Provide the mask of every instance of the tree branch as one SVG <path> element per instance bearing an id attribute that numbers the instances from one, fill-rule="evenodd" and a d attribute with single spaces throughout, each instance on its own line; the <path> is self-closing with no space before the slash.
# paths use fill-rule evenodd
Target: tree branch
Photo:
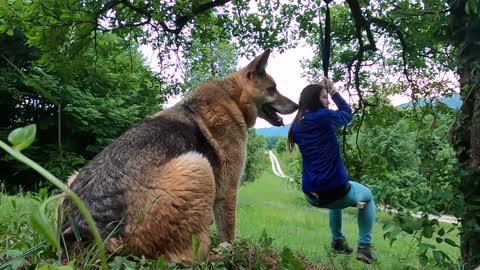
<path id="1" fill-rule="evenodd" d="M 402 47 L 402 54 L 403 66 L 404 74 L 409 82 L 411 82 L 409 75 L 407 65 L 408 67 L 407 60 L 406 52 L 408 48 L 408 47 L 403 34 L 401 30 L 398 26 L 393 23 L 377 17 L 370 17 L 370 21 L 375 24 L 379 27 L 383 28 L 390 34 L 395 33 L 400 42 L 400 43 Z"/>
<path id="2" fill-rule="evenodd" d="M 192 13 L 189 15 L 179 16 L 175 21 L 176 28 L 175 30 L 175 34 L 179 34 L 182 30 L 186 23 L 192 19 L 196 16 L 201 14 L 208 10 L 209 10 L 216 7 L 224 5 L 232 0 L 214 0 L 214 1 L 202 4 L 198 6 L 194 6 L 192 9 Z"/>
<path id="3" fill-rule="evenodd" d="M 449 8 L 442 10 L 435 11 L 423 10 L 407 10 L 410 12 L 404 12 L 399 10 L 406 10 L 406 9 L 394 3 L 390 3 L 396 8 L 394 9 L 398 9 L 397 13 L 400 15 L 407 16 L 420 16 L 433 15 L 437 15 L 447 13 L 451 11 L 452 9 L 453 8 Z"/>
<path id="4" fill-rule="evenodd" d="M 157 22 L 165 32 L 171 33 L 177 36 L 182 31 L 186 24 L 196 16 L 201 14 L 213 8 L 224 5 L 232 0 L 213 0 L 215 1 L 205 3 L 197 6 L 193 6 L 191 14 L 178 16 L 175 20 L 175 28 L 170 28 L 164 20 Z M 112 1 L 115 2 L 119 2 L 126 6 L 132 10 L 147 17 L 150 22 L 154 11 L 135 6 L 131 2 L 127 0 Z"/>
<path id="5" fill-rule="evenodd" d="M 119 0 L 119 2 L 126 6 L 130 9 L 149 18 L 152 16 L 153 12 L 152 10 L 148 10 L 143 8 L 134 6 L 130 1 L 126 0 Z"/>
<path id="6" fill-rule="evenodd" d="M 369 43 L 368 45 L 363 45 L 363 39 L 361 42 L 361 47 L 365 46 L 367 50 L 376 51 L 375 41 L 370 27 L 370 22 L 366 20 L 364 16 L 362 15 L 362 11 L 359 2 L 356 0 L 347 0 L 347 2 L 350 8 L 352 16 L 353 17 L 357 32 L 357 36 L 362 36 L 362 28 L 365 29 Z"/>

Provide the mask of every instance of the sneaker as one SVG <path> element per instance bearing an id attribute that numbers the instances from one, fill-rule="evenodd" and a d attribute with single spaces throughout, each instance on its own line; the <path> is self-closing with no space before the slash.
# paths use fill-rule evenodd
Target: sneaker
<path id="1" fill-rule="evenodd" d="M 371 249 L 371 245 L 369 244 L 359 244 L 357 252 L 357 257 L 356 255 L 357 260 L 363 261 L 365 263 L 370 264 L 375 261 L 377 260 Z"/>
<path id="2" fill-rule="evenodd" d="M 353 249 L 349 246 L 348 245 L 345 239 L 341 240 L 332 240 L 331 248 L 334 253 L 341 254 L 349 254 L 353 253 Z"/>

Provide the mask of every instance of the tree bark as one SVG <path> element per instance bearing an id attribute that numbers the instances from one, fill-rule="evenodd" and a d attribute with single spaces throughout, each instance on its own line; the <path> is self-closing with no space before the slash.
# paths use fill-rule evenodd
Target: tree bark
<path id="1" fill-rule="evenodd" d="M 453 0 L 449 2 L 452 8 L 450 20 L 451 42 L 455 46 L 457 53 L 458 74 L 460 78 L 460 93 L 464 102 L 461 108 L 456 122 L 452 128 L 452 144 L 456 151 L 460 167 L 460 176 L 461 182 L 460 189 L 464 196 L 464 209 L 459 213 L 462 221 L 461 240 L 461 253 L 465 269 L 473 269 L 480 265 L 480 34 L 480 16 L 474 12 L 466 12 L 467 0 Z"/>
<path id="2" fill-rule="evenodd" d="M 466 269 L 473 269 L 480 265 L 480 213 L 479 209 L 480 205 L 480 174 L 478 153 L 480 149 L 478 142 L 480 135 L 480 88 L 478 85 L 472 88 L 468 82 L 480 78 L 480 74 L 474 75 L 475 72 L 464 70 L 459 72 L 461 80 L 461 95 L 468 95 L 465 99 L 459 115 L 453 139 L 453 145 L 457 152 L 461 173 L 461 184 L 460 189 L 464 196 L 464 208 L 461 212 L 460 217 L 462 221 L 461 240 L 461 254 Z"/>

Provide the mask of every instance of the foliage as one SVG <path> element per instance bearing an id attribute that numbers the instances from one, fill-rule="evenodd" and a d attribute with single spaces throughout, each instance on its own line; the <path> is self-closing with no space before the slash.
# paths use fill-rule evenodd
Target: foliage
<path id="1" fill-rule="evenodd" d="M 34 121 L 45 136 L 38 138 L 40 145 L 58 145 L 58 149 L 67 152 L 71 164 L 87 160 L 112 139 L 163 101 L 164 94 L 176 94 L 190 87 L 178 87 L 179 78 L 196 77 L 175 74 L 184 62 L 187 70 L 204 60 L 190 54 L 197 51 L 197 45 L 234 46 L 239 55 L 250 55 L 261 48 L 276 48 L 281 52 L 304 41 L 314 49 L 315 57 L 303 61 L 309 81 L 319 80 L 321 63 L 320 38 L 326 1 L 239 1 L 233 0 L 191 1 L 161 1 L 157 2 L 116 0 L 106 1 L 13 1 L 1 0 L 0 5 L 0 27 L 2 52 L 33 80 L 26 80 L 1 63 L 0 86 L 7 91 L 0 91 L 0 113 L 8 117 L 0 119 L 0 136 L 6 137 L 6 131 Z M 424 185 L 420 185 L 418 194 L 427 194 L 426 201 L 434 204 L 428 211 L 445 207 L 456 208 L 464 220 L 464 254 L 468 264 L 478 264 L 479 259 L 470 260 L 478 235 L 478 184 L 480 147 L 474 139 L 479 133 L 478 122 L 479 95 L 470 94 L 478 92 L 479 34 L 478 0 L 370 1 L 349 0 L 330 3 L 332 14 L 332 78 L 344 82 L 343 88 L 357 101 L 355 109 L 361 120 L 344 135 L 369 133 L 373 135 L 382 130 L 362 130 L 363 119 L 379 110 L 387 122 L 396 120 L 379 106 L 389 96 L 395 94 L 408 95 L 414 100 L 451 94 L 454 78 L 444 75 L 456 70 L 460 77 L 463 106 L 454 125 L 452 142 L 459 162 L 452 162 L 449 148 L 441 136 L 416 133 L 413 145 L 417 148 L 411 153 L 412 141 L 409 136 L 415 130 L 413 121 L 424 124 L 426 118 L 417 116 L 397 124 L 401 134 L 388 131 L 383 138 L 405 139 L 405 143 L 383 145 L 379 148 L 386 156 L 360 151 L 359 140 L 350 138 L 343 146 L 345 157 L 357 177 L 369 175 L 374 179 L 386 179 L 392 184 L 414 188 L 403 179 L 427 181 L 430 191 L 425 193 Z M 121 81 L 135 73 L 114 69 L 111 64 L 126 63 L 130 55 L 135 58 L 137 44 L 151 44 L 158 54 L 161 83 L 151 81 L 149 72 Z M 16 167 L 5 157 L 0 157 L 4 170 L 1 178 L 33 178 L 21 167 Z M 61 107 L 32 88 L 32 82 L 48 90 Z M 415 158 L 415 169 L 400 159 L 402 153 Z M 147 87 L 137 87 L 139 78 L 147 78 Z M 43 158 L 42 148 L 26 150 Z M 54 115 L 61 116 L 61 126 L 51 119 Z M 410 206 L 425 205 L 418 197 Z M 390 190 L 392 195 L 402 195 L 402 190 Z M 146 70 L 137 64 L 133 71 Z M 453 197 L 455 202 L 452 207 L 448 200 Z M 458 210 L 457 201 L 466 211 Z M 427 132 L 423 125 L 417 129 Z M 117 63 L 115 55 L 122 55 Z M 391 146 L 395 151 L 384 151 Z M 374 154 L 380 159 L 375 163 Z M 196 61 L 187 63 L 190 58 Z"/>
<path id="2" fill-rule="evenodd" d="M 2 0 L 0 14 L 5 25 L 0 28 L 0 32 L 12 33 L 19 27 L 29 28 L 26 34 L 32 44 L 43 52 L 42 61 L 55 62 L 57 57 L 65 59 L 65 47 L 70 57 L 79 57 L 84 49 L 98 42 L 98 37 L 105 33 L 113 33 L 127 43 L 150 44 L 158 55 L 161 80 L 174 85 L 179 84 L 179 77 L 175 74 L 182 65 L 181 59 L 188 59 L 189 49 L 198 39 L 204 45 L 221 40 L 231 44 L 238 48 L 243 48 L 239 53 L 253 55 L 260 48 L 270 48 L 275 47 L 285 49 L 293 45 L 298 32 L 288 28 L 291 22 L 289 17 L 297 10 L 295 5 L 282 5 L 270 1 L 256 4 L 256 9 L 250 9 L 249 3 L 244 1 L 217 0 L 213 1 L 162 1 L 154 3 L 143 1 L 132 2 L 121 0 L 90 2 L 81 2 L 70 0 L 59 2 L 51 0 L 27 2 Z M 69 40 L 70 32 L 75 29 L 74 41 Z M 181 88 L 173 87 L 175 95 Z M 249 42 L 254 39 L 258 42 Z"/>
<path id="3" fill-rule="evenodd" d="M 286 151 L 282 154 L 284 155 L 279 155 L 279 157 L 282 163 L 286 165 L 286 167 L 282 169 L 284 170 L 285 174 L 293 179 L 297 189 L 301 189 L 302 179 L 302 157 L 300 152 L 296 146 L 292 152 Z"/>
<path id="4" fill-rule="evenodd" d="M 278 154 L 281 155 L 287 151 L 287 142 L 286 138 L 283 137 L 279 139 L 278 140 L 275 146 L 275 149 Z"/>
<path id="5" fill-rule="evenodd" d="M 52 222 L 47 216 L 47 207 L 49 203 L 64 197 L 68 197 L 78 209 L 81 214 L 86 221 L 89 229 L 93 237 L 93 241 L 96 247 L 101 264 L 101 270 L 107 269 L 105 247 L 95 223 L 84 202 L 77 195 L 58 179 L 49 172 L 33 161 L 21 153 L 18 149 L 24 149 L 30 145 L 34 140 L 36 135 L 36 129 L 34 124 L 29 126 L 16 129 L 11 132 L 8 137 L 10 142 L 12 142 L 12 148 L 0 140 L 0 147 L 19 161 L 32 168 L 44 177 L 53 185 L 60 189 L 64 194 L 52 196 L 44 200 L 38 209 L 32 211 L 30 217 L 30 221 L 32 228 L 40 234 L 56 251 L 60 251 L 61 227 L 61 215 L 53 216 L 59 226 L 54 226 L 56 222 Z"/>
<path id="6" fill-rule="evenodd" d="M 271 263 L 292 265 L 296 261 L 301 261 L 307 269 L 360 269 L 363 265 L 352 256 L 336 256 L 329 254 L 328 213 L 308 206 L 301 193 L 294 189 L 289 188 L 278 178 L 268 171 L 256 182 L 240 188 L 239 207 L 238 232 L 241 237 L 234 243 L 232 252 L 222 261 L 214 263 L 199 262 L 195 269 L 228 269 L 225 265 L 237 262 L 238 269 L 250 269 L 247 267 L 255 265 L 260 269 L 269 269 L 264 266 Z M 0 193 L 0 265 L 4 266 L 4 263 L 14 258 L 28 269 L 39 267 L 58 267 L 62 264 L 57 255 L 46 248 L 42 235 L 34 232 L 29 224 L 29 214 L 48 198 L 47 193 L 42 190 L 41 194 L 20 194 L 16 196 L 10 196 Z M 381 262 L 374 267 L 382 269 L 403 269 L 401 259 L 406 256 L 411 238 L 398 235 L 398 239 L 391 248 L 381 237 L 382 233 L 380 225 L 377 224 L 374 231 L 376 240 L 375 251 Z M 138 257 L 113 254 L 108 261 L 108 269 L 186 269 L 177 265 L 167 264 L 160 258 L 154 260 Z M 96 267 L 96 259 L 91 259 L 89 253 L 69 258 L 76 268 L 89 269 Z M 353 211 L 345 210 L 344 227 L 347 236 L 356 235 L 357 221 Z M 432 244 L 439 250 L 458 256 L 458 252 L 443 242 L 439 243 L 432 239 L 426 244 Z M 451 238 L 458 242 L 455 233 L 446 233 L 451 228 L 443 223 L 446 238 Z M 378 213 L 380 222 L 391 219 L 384 213 Z M 221 241 L 213 234 L 212 246 L 216 246 Z M 47 217 L 52 218 L 54 206 L 48 207 Z M 295 255 L 293 262 L 288 249 Z M 417 260 L 413 253 L 409 259 Z"/>
<path id="7" fill-rule="evenodd" d="M 88 254 L 78 255 L 69 258 L 70 262 L 60 261 L 56 253 L 47 248 L 43 236 L 33 232 L 28 220 L 32 211 L 48 198 L 33 194 L 27 194 L 15 196 L 8 196 L 0 193 L 0 210 L 2 214 L 0 220 L 0 263 L 2 268 L 11 265 L 15 269 L 19 268 L 38 269 L 53 269 L 62 270 L 82 268 L 87 269 L 97 268 L 96 262 L 90 260 Z M 231 250 L 226 253 L 221 261 L 215 262 L 199 262 L 190 268 L 174 264 L 167 264 L 162 257 L 155 259 L 148 259 L 144 257 L 112 255 L 108 261 L 108 269 L 153 269 L 239 269 L 270 269 L 267 265 L 296 265 L 298 270 L 302 266 L 312 267 L 306 269 L 316 269 L 312 263 L 287 248 L 280 252 L 272 247 L 272 239 L 266 232 L 254 241 L 245 239 L 236 241 Z M 54 207 L 48 207 L 47 217 L 53 219 Z M 220 240 L 214 239 L 215 245 Z"/>
<path id="8" fill-rule="evenodd" d="M 458 216 L 462 213 L 462 194 L 458 191 L 459 179 L 456 175 L 455 154 L 447 140 L 446 134 L 455 116 L 455 112 L 442 103 L 434 103 L 421 107 L 401 109 L 388 105 L 383 105 L 369 111 L 364 117 L 356 117 L 343 143 L 343 133 L 339 131 L 339 140 L 342 147 L 342 155 L 351 178 L 372 188 L 376 203 L 385 207 L 397 210 L 399 215 L 384 227 L 385 235 L 393 243 L 400 235 L 408 234 L 414 237 L 418 255 L 422 263 L 429 263 L 443 268 L 456 263 L 447 255 L 437 251 L 429 244 L 425 244 L 424 239 L 438 239 L 435 241 L 451 241 L 444 238 L 437 219 L 430 221 L 426 215 L 418 219 L 409 217 L 411 213 L 429 213 L 437 215 L 446 214 Z M 288 165 L 287 174 L 294 178 L 297 182 L 301 182 L 301 156 L 296 148 L 294 152 L 282 155 L 282 161 Z M 360 126 L 360 121 L 363 121 L 360 131 L 356 133 L 352 131 Z"/>
<path id="9" fill-rule="evenodd" d="M 247 147 L 247 159 L 244 171 L 241 178 L 241 184 L 251 183 L 257 179 L 265 169 L 268 166 L 269 162 L 266 145 L 267 146 L 265 137 L 260 135 L 256 134 L 254 129 L 250 129 L 248 138 Z"/>
<path id="10" fill-rule="evenodd" d="M 376 201 L 383 206 L 390 207 L 399 211 L 396 218 L 384 227 L 385 235 L 393 244 L 399 234 L 410 234 L 417 240 L 411 243 L 418 247 L 417 254 L 422 265 L 432 265 L 443 268 L 449 268 L 457 264 L 449 256 L 436 250 L 433 246 L 425 243 L 425 239 L 434 239 L 438 242 L 453 243 L 443 237 L 444 231 L 440 230 L 437 218 L 423 214 L 419 219 L 410 218 L 411 213 L 428 213 L 438 216 L 442 214 L 447 214 L 459 217 L 463 211 L 463 194 L 458 190 L 459 180 L 455 158 L 455 154 L 448 142 L 447 133 L 458 112 L 439 102 L 432 102 L 419 107 L 400 109 L 385 105 L 377 108 L 360 119 L 364 121 L 362 129 L 351 135 L 348 139 L 351 145 L 357 145 L 346 154 L 347 166 L 353 179 L 357 179 L 366 184 L 373 189 Z M 358 118 L 353 124 L 353 130 L 359 126 Z"/>
<path id="11" fill-rule="evenodd" d="M 145 67 L 136 47 L 122 47 L 118 38 L 109 34 L 98 36 L 96 47 L 88 47 L 81 57 L 69 59 L 68 74 L 64 65 L 60 66 L 58 62 L 41 63 L 36 55 L 37 50 L 27 47 L 28 39 L 17 29 L 13 37 L 0 33 L 0 37 L 6 42 L 0 46 L 9 46 L 3 53 L 7 59 L 13 59 L 12 66 L 4 59 L 0 59 L 0 80 L 2 84 L 0 92 L 2 107 L 5 113 L 0 124 L 0 135 L 5 138 L 7 130 L 33 122 L 37 124 L 39 133 L 35 147 L 26 150 L 29 155 L 64 180 L 82 165 L 128 128 L 147 115 L 158 110 L 165 99 L 161 95 L 160 84 L 153 73 Z M 5 179 L 9 190 L 14 191 L 21 185 L 31 189 L 40 187 L 48 183 L 38 180 L 38 176 L 29 168 L 11 161 L 10 157 L 0 154 L 0 161 L 3 169 L 0 178 Z M 39 92 L 41 90 L 48 92 L 54 103 Z M 24 78 L 13 68 L 18 67 L 23 69 Z"/>
<path id="12" fill-rule="evenodd" d="M 272 246 L 276 249 L 281 251 L 285 245 L 296 253 L 302 254 L 314 262 L 320 262 L 324 267 L 332 269 L 362 269 L 366 266 L 362 263 L 357 261 L 354 256 L 336 256 L 330 252 L 330 243 L 331 239 L 328 222 L 328 211 L 310 206 L 306 200 L 304 194 L 293 185 L 285 179 L 275 176 L 271 170 L 267 170 L 261 178 L 251 184 L 241 187 L 238 204 L 238 238 L 243 239 L 248 238 L 257 240 L 261 235 L 264 229 L 268 232 L 269 237 L 273 239 Z M 373 266 L 378 269 L 403 269 L 408 265 L 420 266 L 417 254 L 418 248 L 414 236 L 401 231 L 396 235 L 396 240 L 390 247 L 390 238 L 384 239 L 385 232 L 383 226 L 394 221 L 395 215 L 378 209 L 373 231 L 374 251 L 380 261 Z M 344 210 L 343 223 L 343 231 L 350 245 L 355 248 L 358 233 L 357 214 L 358 208 L 348 208 Z M 447 253 L 452 260 L 456 261 L 460 254 L 459 249 L 444 242 L 438 243 L 436 237 L 428 238 L 424 237 L 423 241 L 427 244 L 435 246 L 437 250 Z M 444 223 L 439 223 L 446 234 L 441 237 L 453 239 L 458 245 L 459 236 L 455 226 Z M 426 269 L 446 269 L 443 267 L 425 266 Z M 281 162 L 282 168 L 285 172 L 285 163 Z M 446 233 L 453 227 L 453 231 Z M 430 250 L 428 256 L 432 256 Z"/>
<path id="13" fill-rule="evenodd" d="M 257 270 L 264 269 L 288 269 L 297 270 L 314 269 L 315 265 L 311 264 L 305 259 L 297 255 L 294 255 L 292 251 L 286 246 L 281 253 L 275 250 L 271 246 L 273 239 L 267 235 L 266 231 L 264 230 L 258 241 L 258 244 L 245 240 L 238 241 L 235 246 L 235 248 L 231 255 L 226 258 L 226 264 L 227 269 L 244 269 L 244 267 Z"/>
<path id="14" fill-rule="evenodd" d="M 282 137 L 278 136 L 266 136 L 267 146 L 267 147 L 269 150 L 273 150 L 275 147 L 277 143 Z"/>
<path id="15" fill-rule="evenodd" d="M 190 91 L 194 89 L 201 83 L 211 80 L 222 79 L 237 70 L 238 52 L 235 47 L 231 44 L 229 39 L 223 34 L 224 29 L 218 25 L 222 19 L 222 16 L 211 13 L 208 13 L 197 19 L 198 29 L 193 29 L 192 34 L 192 40 L 185 44 L 185 53 L 183 81 L 182 85 L 183 91 Z M 205 35 L 203 30 L 212 27 L 211 31 L 211 35 Z"/>

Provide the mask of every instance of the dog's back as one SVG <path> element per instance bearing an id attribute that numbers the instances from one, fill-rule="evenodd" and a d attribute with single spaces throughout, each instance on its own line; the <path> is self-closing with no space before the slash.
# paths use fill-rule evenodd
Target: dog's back
<path id="1" fill-rule="evenodd" d="M 115 230 L 115 235 L 125 236 L 125 225 L 133 221 L 125 219 L 133 214 L 126 213 L 132 208 L 127 195 L 138 190 L 148 190 L 159 183 L 152 183 L 152 174 L 162 174 L 161 168 L 174 159 L 189 153 L 197 153 L 208 159 L 209 163 L 219 163 L 210 144 L 194 120 L 193 113 L 187 104 L 182 103 L 164 111 L 130 129 L 101 152 L 79 172 L 70 187 L 86 204 L 104 238 Z M 63 205 L 67 211 L 74 219 L 82 240 L 90 240 L 91 236 L 86 222 L 70 201 L 66 200 Z M 64 229 L 66 240 L 73 240 L 74 234 L 70 224 L 66 224 Z"/>

